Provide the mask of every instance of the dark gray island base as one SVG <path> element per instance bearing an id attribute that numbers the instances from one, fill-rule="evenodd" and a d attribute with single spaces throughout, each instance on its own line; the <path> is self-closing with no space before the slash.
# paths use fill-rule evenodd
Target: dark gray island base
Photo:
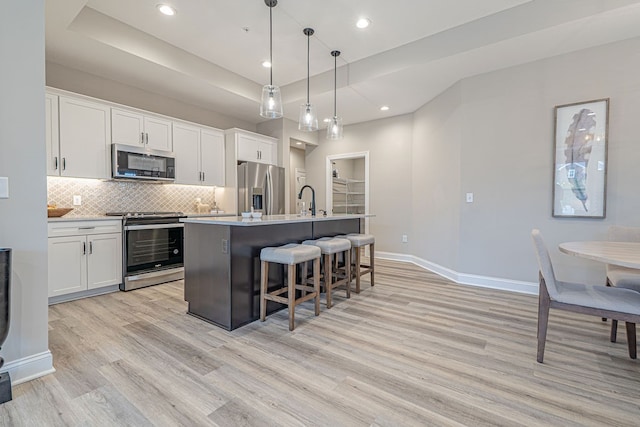
<path id="1" fill-rule="evenodd" d="M 350 233 L 359 233 L 364 215 L 350 215 L 319 217 L 304 217 L 281 215 L 249 220 L 230 218 L 190 218 L 182 220 L 185 224 L 184 256 L 185 279 L 184 292 L 190 314 L 228 330 L 235 329 L 259 318 L 260 274 L 260 252 L 263 247 L 283 245 L 289 243 L 299 243 L 304 240 Z M 284 279 L 284 267 L 269 269 L 269 280 L 277 289 Z M 283 305 L 269 301 L 267 308 L 268 314 L 282 309 Z"/>

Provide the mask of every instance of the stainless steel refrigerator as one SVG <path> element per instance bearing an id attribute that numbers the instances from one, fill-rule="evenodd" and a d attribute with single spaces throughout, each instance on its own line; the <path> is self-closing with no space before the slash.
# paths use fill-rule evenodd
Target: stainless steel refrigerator
<path id="1" fill-rule="evenodd" d="M 243 212 L 249 212 L 253 206 L 254 211 L 261 212 L 266 215 L 276 215 L 285 213 L 285 175 L 284 168 L 276 166 L 251 162 L 243 162 L 237 166 L 238 190 L 238 213 Z"/>

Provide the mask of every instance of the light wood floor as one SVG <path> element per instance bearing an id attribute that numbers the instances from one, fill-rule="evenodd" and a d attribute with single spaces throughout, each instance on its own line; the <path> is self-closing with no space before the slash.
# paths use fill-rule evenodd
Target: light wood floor
<path id="1" fill-rule="evenodd" d="M 640 422 L 640 362 L 628 358 L 624 328 L 620 328 L 618 344 L 608 342 L 608 324 L 597 318 L 552 311 L 545 363 L 536 364 L 536 297 L 456 285 L 413 265 L 381 261 L 377 265 L 377 284 L 348 300 L 337 296 L 335 307 L 313 318 L 310 302 L 296 310 L 296 330 L 288 332 L 286 310 L 229 333 L 186 314 L 181 281 L 125 293 L 121 292 L 53 306 L 49 308 L 50 345 L 57 373 L 14 387 L 14 400 L 0 406 L 1 426 L 102 426 L 113 425 L 202 426 L 206 425 L 327 426 L 434 426 L 469 425 L 638 426 Z"/>

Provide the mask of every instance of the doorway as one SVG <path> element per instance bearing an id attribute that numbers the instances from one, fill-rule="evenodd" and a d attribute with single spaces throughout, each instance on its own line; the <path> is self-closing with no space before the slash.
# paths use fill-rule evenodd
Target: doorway
<path id="1" fill-rule="evenodd" d="M 369 214 L 369 151 L 331 155 L 326 157 L 326 201 L 331 213 L 336 214 Z M 365 234 L 369 229 L 369 221 L 365 218 Z"/>

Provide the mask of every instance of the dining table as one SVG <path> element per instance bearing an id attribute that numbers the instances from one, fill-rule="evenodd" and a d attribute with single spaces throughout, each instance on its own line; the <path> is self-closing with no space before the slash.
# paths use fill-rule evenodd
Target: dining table
<path id="1" fill-rule="evenodd" d="M 564 253 L 570 255 L 602 262 L 607 264 L 611 264 L 629 268 L 640 269 L 640 242 L 625 242 L 603 241 L 576 241 L 572 242 L 567 242 L 559 244 L 559 250 Z"/>

